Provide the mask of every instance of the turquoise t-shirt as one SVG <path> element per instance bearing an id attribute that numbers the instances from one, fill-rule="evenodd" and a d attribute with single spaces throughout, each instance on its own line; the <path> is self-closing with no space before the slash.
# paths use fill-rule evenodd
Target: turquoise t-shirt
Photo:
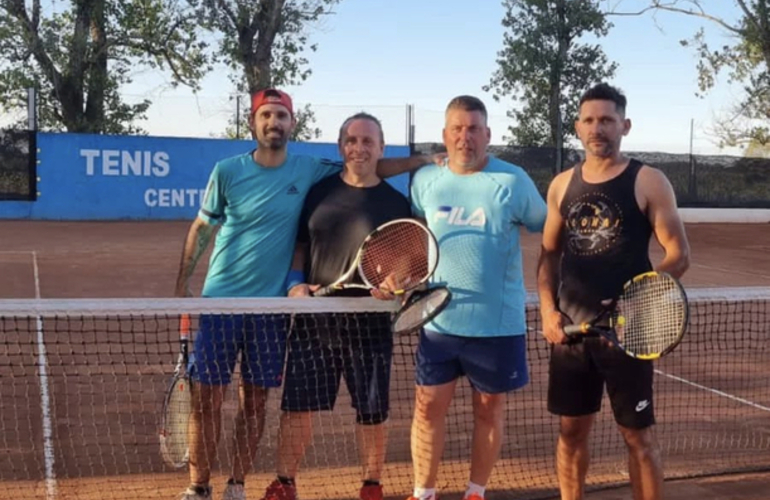
<path id="1" fill-rule="evenodd" d="M 525 295 L 523 280 L 519 230 L 523 225 L 533 232 L 541 232 L 545 221 L 546 205 L 531 179 L 523 169 L 490 156 L 488 163 L 482 171 L 467 175 L 457 175 L 448 168 L 431 165 L 423 167 L 414 174 L 411 189 L 412 204 L 415 215 L 423 217 L 438 239 L 440 255 L 438 266 L 431 283 L 450 287 L 453 297 L 448 307 L 425 327 L 440 333 L 474 337 L 490 337 L 526 334 Z"/>
<path id="2" fill-rule="evenodd" d="M 299 218 L 305 197 L 312 185 L 330 175 L 340 172 L 342 163 L 301 155 L 289 154 L 282 166 L 271 168 L 263 167 L 254 162 L 250 152 L 218 162 L 211 173 L 203 203 L 198 216 L 208 224 L 220 224 L 202 294 L 208 297 L 273 297 L 285 295 L 284 282 L 290 267 L 294 249 Z"/>

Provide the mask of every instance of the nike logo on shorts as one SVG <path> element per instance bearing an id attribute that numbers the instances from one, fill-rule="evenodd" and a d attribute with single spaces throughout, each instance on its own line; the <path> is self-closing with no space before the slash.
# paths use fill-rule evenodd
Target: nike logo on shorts
<path id="1" fill-rule="evenodd" d="M 639 401 L 635 408 L 636 413 L 641 412 L 644 410 L 650 405 L 650 401 L 648 400 L 642 400 L 640 401 Z"/>

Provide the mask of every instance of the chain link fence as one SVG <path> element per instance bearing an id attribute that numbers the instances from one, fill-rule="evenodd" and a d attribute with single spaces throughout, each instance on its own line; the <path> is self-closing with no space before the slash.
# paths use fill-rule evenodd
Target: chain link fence
<path id="1" fill-rule="evenodd" d="M 712 155 L 671 154 L 655 152 L 629 152 L 625 154 L 663 171 L 673 186 L 680 207 L 741 208 L 770 208 L 770 159 Z M 490 152 L 499 158 L 524 168 L 532 178 L 544 197 L 554 173 L 558 171 L 556 150 L 552 148 L 501 146 L 490 146 Z M 564 169 L 568 168 L 583 160 L 583 151 L 565 148 L 563 155 Z M 444 151 L 443 143 L 422 143 L 415 146 L 416 150 L 423 153 L 432 153 Z"/>
<path id="2" fill-rule="evenodd" d="M 36 200 L 36 156 L 35 133 L 31 131 L 14 129 L 0 129 L 0 200 Z"/>

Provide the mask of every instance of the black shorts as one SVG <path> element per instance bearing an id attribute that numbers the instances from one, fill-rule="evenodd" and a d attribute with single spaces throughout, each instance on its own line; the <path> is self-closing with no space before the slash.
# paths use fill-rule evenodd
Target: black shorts
<path id="1" fill-rule="evenodd" d="M 344 377 L 352 402 L 359 418 L 375 417 L 379 421 L 386 420 L 389 406 L 389 391 L 393 341 L 390 325 L 391 320 L 389 313 L 356 313 L 318 316 L 304 315 L 296 316 L 293 330 L 289 333 L 288 352 L 281 408 L 285 411 L 316 411 L 333 409 L 342 377 Z"/>
<path id="2" fill-rule="evenodd" d="M 653 362 L 634 359 L 600 338 L 586 338 L 574 344 L 554 345 L 551 352 L 549 369 L 548 408 L 550 412 L 562 416 L 581 416 L 596 413 L 601 409 L 603 390 L 605 382 L 616 422 L 621 426 L 634 429 L 642 429 L 655 424 L 653 401 Z"/>

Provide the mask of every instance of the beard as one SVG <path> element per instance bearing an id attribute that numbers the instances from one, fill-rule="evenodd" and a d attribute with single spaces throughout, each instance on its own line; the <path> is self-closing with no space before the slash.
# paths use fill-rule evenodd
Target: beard
<path id="1" fill-rule="evenodd" d="M 591 138 L 589 142 L 585 144 L 585 148 L 591 152 L 595 157 L 604 158 L 612 157 L 619 149 L 619 143 L 610 141 L 603 137 L 601 138 Z M 592 142 L 598 139 L 600 142 Z"/>
<path id="2" fill-rule="evenodd" d="M 264 129 L 261 138 L 258 134 L 257 140 L 259 147 L 276 151 L 280 150 L 285 147 L 288 142 L 288 137 L 284 130 L 276 129 Z M 273 132 L 277 133 L 279 135 L 270 137 L 268 135 Z"/>

